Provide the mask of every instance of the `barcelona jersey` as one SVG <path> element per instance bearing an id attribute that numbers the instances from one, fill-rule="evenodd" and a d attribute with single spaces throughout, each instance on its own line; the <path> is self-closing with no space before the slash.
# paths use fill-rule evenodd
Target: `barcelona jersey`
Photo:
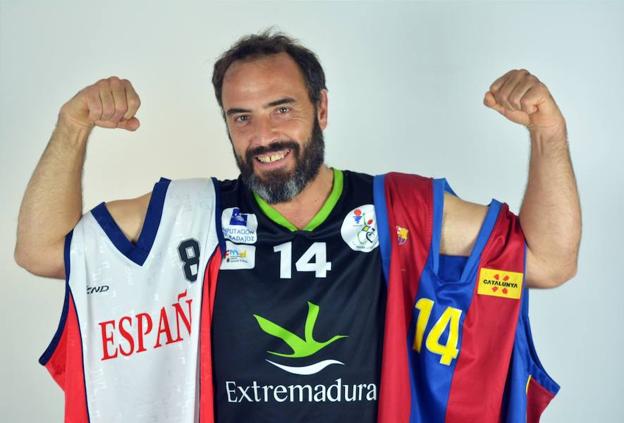
<path id="1" fill-rule="evenodd" d="M 388 287 L 379 410 L 379 422 L 535 422 L 559 388 L 541 366 L 532 343 L 528 318 L 528 291 L 524 282 L 526 245 L 516 216 L 509 211 L 507 206 L 494 200 L 489 204 L 486 216 L 469 258 L 440 256 L 440 246 L 444 193 L 452 191 L 443 179 L 433 180 L 411 175 L 389 174 L 375 178 L 375 203 L 380 226 L 380 242 Z"/>

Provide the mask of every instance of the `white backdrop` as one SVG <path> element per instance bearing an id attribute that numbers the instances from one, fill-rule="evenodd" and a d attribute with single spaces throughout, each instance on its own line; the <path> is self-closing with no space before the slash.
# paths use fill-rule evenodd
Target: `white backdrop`
<path id="1" fill-rule="evenodd" d="M 543 417 L 544 422 L 615 422 L 624 417 L 624 376 L 622 360 L 624 308 L 620 304 L 618 260 L 623 232 L 617 221 L 624 210 L 621 194 L 624 121 L 619 114 L 624 96 L 624 5 L 613 2 L 434 2 L 199 2 L 109 1 L 104 2 L 0 0 L 0 175 L 2 181 L 0 219 L 0 268 L 2 272 L 0 310 L 0 420 L 8 422 L 62 422 L 63 394 L 36 360 L 54 334 L 62 305 L 63 282 L 35 277 L 17 267 L 12 259 L 17 214 L 22 193 L 51 132 L 60 106 L 78 90 L 100 78 L 115 75 L 132 80 L 144 103 L 138 114 L 143 126 L 135 133 L 96 129 L 92 135 L 84 178 L 85 211 L 103 200 L 133 197 L 147 192 L 158 177 L 235 176 L 236 170 L 210 81 L 214 59 L 241 35 L 274 25 L 297 38 L 318 54 L 327 74 L 329 93 L 329 126 L 326 131 L 327 161 L 334 166 L 373 173 L 395 170 L 445 177 L 464 199 L 485 203 L 492 197 L 503 199 L 518 211 L 527 177 L 528 132 L 481 104 L 489 84 L 510 69 L 525 68 L 539 77 L 550 89 L 567 119 L 571 149 L 582 199 L 584 231 L 578 276 L 560 289 L 532 292 L 531 317 L 538 352 L 548 371 L 563 387 Z"/>

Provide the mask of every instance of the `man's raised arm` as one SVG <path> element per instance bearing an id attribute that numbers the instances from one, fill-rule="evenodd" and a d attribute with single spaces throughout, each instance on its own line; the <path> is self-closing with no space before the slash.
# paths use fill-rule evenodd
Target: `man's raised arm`
<path id="1" fill-rule="evenodd" d="M 135 115 L 140 105 L 139 97 L 129 81 L 113 77 L 98 81 L 82 90 L 61 107 L 56 126 L 45 150 L 28 184 L 20 207 L 15 250 L 15 260 L 20 266 L 37 275 L 56 278 L 64 278 L 63 244 L 65 235 L 76 225 L 82 214 L 82 187 L 81 180 L 88 137 L 93 127 L 118 128 L 134 131 L 141 125 Z M 146 195 L 137 199 L 119 203 L 111 212 L 125 232 L 132 232 L 137 220 L 143 217 L 142 207 L 146 202 Z"/>
<path id="2" fill-rule="evenodd" d="M 524 125 L 530 132 L 531 154 L 527 187 L 519 215 L 520 221 L 527 243 L 527 284 L 531 287 L 545 288 L 557 286 L 572 278 L 576 274 L 581 231 L 581 216 L 580 203 L 568 147 L 566 123 L 564 118 L 547 87 L 533 75 L 523 69 L 511 71 L 494 81 L 484 98 L 484 104 L 500 113 L 512 122 Z M 444 225 L 441 249 L 444 254 L 466 254 L 470 249 L 485 213 L 485 208 L 448 196 L 444 212 Z"/>

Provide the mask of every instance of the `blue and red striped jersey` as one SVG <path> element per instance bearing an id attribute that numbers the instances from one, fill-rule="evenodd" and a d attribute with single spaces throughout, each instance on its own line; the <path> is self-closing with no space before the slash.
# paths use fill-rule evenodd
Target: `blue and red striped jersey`
<path id="1" fill-rule="evenodd" d="M 547 375 L 537 357 L 531 338 L 528 317 L 528 291 L 524 283 L 526 243 L 517 218 L 506 205 L 494 200 L 488 205 L 487 213 L 470 256 L 463 258 L 440 256 L 440 249 L 444 195 L 445 191 L 453 193 L 444 179 L 434 180 L 413 175 L 393 173 L 375 178 L 375 203 L 380 229 L 379 238 L 388 288 L 378 419 L 380 423 L 413 422 L 535 422 L 559 389 L 558 385 Z"/>

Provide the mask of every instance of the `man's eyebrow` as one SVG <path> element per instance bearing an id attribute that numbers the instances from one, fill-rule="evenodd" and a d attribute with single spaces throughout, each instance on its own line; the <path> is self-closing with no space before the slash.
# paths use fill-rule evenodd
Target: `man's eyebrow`
<path id="1" fill-rule="evenodd" d="M 295 99 L 291 97 L 286 97 L 275 100 L 264 105 L 263 108 L 268 108 L 286 104 L 296 103 Z M 240 113 L 250 113 L 251 111 L 250 109 L 236 108 L 232 108 L 227 110 L 226 115 L 229 116 Z"/>
<path id="2" fill-rule="evenodd" d="M 295 102 L 297 101 L 293 98 L 291 97 L 285 97 L 271 102 L 265 105 L 264 108 L 274 107 L 279 105 L 296 103 Z"/>
<path id="3" fill-rule="evenodd" d="M 248 109 L 236 108 L 230 108 L 232 109 L 228 109 L 226 113 L 227 116 L 230 116 L 234 114 L 243 113 L 248 113 L 252 111 Z"/>

